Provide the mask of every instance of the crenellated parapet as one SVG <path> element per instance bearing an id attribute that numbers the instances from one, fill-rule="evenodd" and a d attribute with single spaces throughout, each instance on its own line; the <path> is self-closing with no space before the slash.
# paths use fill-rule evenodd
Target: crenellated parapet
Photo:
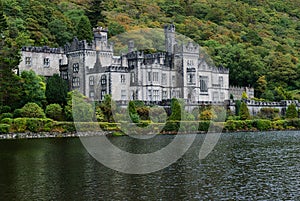
<path id="1" fill-rule="evenodd" d="M 36 53 L 46 53 L 59 54 L 63 54 L 64 52 L 62 48 L 51 48 L 47 46 L 40 47 L 34 46 L 25 46 L 21 48 L 21 51 Z"/>

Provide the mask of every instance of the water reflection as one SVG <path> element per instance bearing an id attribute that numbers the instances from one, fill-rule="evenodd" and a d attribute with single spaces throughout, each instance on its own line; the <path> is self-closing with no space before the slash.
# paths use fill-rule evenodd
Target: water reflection
<path id="1" fill-rule="evenodd" d="M 127 175 L 109 169 L 95 161 L 82 146 L 79 139 L 74 138 L 62 139 L 18 140 L 11 141 L 7 140 L 0 141 L 0 186 L 1 200 L 221 200 L 279 200 L 300 200 L 300 157 L 300 132 L 271 132 L 269 133 L 245 133 L 223 134 L 216 147 L 206 159 L 199 160 L 198 156 L 201 144 L 204 139 L 204 135 L 199 135 L 193 145 L 185 155 L 175 163 L 167 168 L 157 172 L 145 175 Z M 125 137 L 109 139 L 116 145 L 136 153 L 145 153 L 166 145 L 174 136 L 158 136 L 149 144 L 144 141 L 133 140 Z"/>

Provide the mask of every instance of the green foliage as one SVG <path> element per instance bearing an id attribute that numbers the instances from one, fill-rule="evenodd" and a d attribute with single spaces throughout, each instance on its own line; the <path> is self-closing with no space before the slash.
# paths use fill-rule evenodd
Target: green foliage
<path id="1" fill-rule="evenodd" d="M 298 118 L 298 112 L 295 104 L 290 104 L 287 109 L 286 114 L 286 118 L 289 119 Z"/>
<path id="2" fill-rule="evenodd" d="M 251 119 L 251 117 L 249 111 L 249 110 L 246 103 L 242 102 L 241 104 L 239 116 L 240 116 L 241 120 L 247 120 Z"/>
<path id="3" fill-rule="evenodd" d="M 0 114 L 3 113 L 7 113 L 11 112 L 11 107 L 6 105 L 4 106 L 0 106 Z"/>
<path id="4" fill-rule="evenodd" d="M 17 118 L 15 119 L 14 119 L 12 127 L 13 127 L 14 131 L 19 133 L 23 133 L 25 132 L 27 127 L 26 124 L 26 118 Z"/>
<path id="5" fill-rule="evenodd" d="M 67 120 L 71 121 L 73 120 L 77 122 L 91 122 L 93 119 L 94 115 L 94 111 L 91 104 L 87 102 L 87 98 L 81 94 L 81 93 L 76 90 L 75 90 L 68 93 L 67 102 L 67 104 L 65 108 L 65 113 Z"/>
<path id="6" fill-rule="evenodd" d="M 21 111 L 21 115 L 22 117 L 35 118 L 44 118 L 46 117 L 44 112 L 42 108 L 35 103 L 28 103 L 22 107 Z"/>
<path id="7" fill-rule="evenodd" d="M 9 133 L 10 125 L 6 124 L 0 124 L 0 134 L 4 134 Z"/>
<path id="8" fill-rule="evenodd" d="M 105 95 L 103 102 L 100 105 L 100 107 L 103 113 L 105 118 L 103 119 L 108 122 L 113 122 L 113 118 L 112 111 L 116 111 L 116 105 L 114 101 L 112 100 L 111 95 Z"/>
<path id="9" fill-rule="evenodd" d="M 241 101 L 240 100 L 236 100 L 235 103 L 235 115 L 238 116 L 240 115 L 240 113 Z"/>
<path id="10" fill-rule="evenodd" d="M 13 114 L 9 113 L 2 113 L 0 116 L 0 120 L 6 118 L 13 118 Z"/>
<path id="11" fill-rule="evenodd" d="M 201 120 L 211 120 L 217 117 L 213 110 L 211 109 L 207 110 L 205 110 L 200 113 L 199 118 Z"/>
<path id="12" fill-rule="evenodd" d="M 7 124 L 11 125 L 13 123 L 13 119 L 11 118 L 3 118 L 1 121 L 2 124 Z"/>
<path id="13" fill-rule="evenodd" d="M 137 123 L 139 123 L 140 119 L 139 120 L 139 116 L 136 109 L 135 104 L 133 101 L 130 101 L 128 106 L 128 110 L 130 118 L 131 118 L 132 122 Z"/>
<path id="14" fill-rule="evenodd" d="M 13 118 L 17 118 L 22 117 L 22 109 L 15 109 L 13 113 Z"/>
<path id="15" fill-rule="evenodd" d="M 93 36 L 92 27 L 88 18 L 89 17 L 83 16 L 80 19 L 80 20 L 77 26 L 77 36 L 79 40 L 88 40 L 86 41 L 91 42 L 93 38 Z"/>
<path id="16" fill-rule="evenodd" d="M 279 109 L 275 108 L 261 108 L 258 114 L 258 117 L 264 119 L 271 119 L 269 120 L 278 119 L 279 117 Z"/>
<path id="17" fill-rule="evenodd" d="M 262 131 L 267 131 L 271 129 L 272 124 L 270 120 L 260 119 L 256 120 L 254 122 L 255 127 L 259 130 Z"/>
<path id="18" fill-rule="evenodd" d="M 244 91 L 242 94 L 242 99 L 247 100 L 248 98 L 248 96 L 246 92 Z"/>
<path id="19" fill-rule="evenodd" d="M 46 88 L 45 93 L 48 104 L 57 103 L 61 105 L 65 105 L 66 103 L 67 96 L 68 90 L 68 85 L 66 81 L 61 78 L 58 74 L 54 74 L 53 76 L 46 80 Z"/>
<path id="20" fill-rule="evenodd" d="M 45 112 L 47 117 L 52 119 L 54 120 L 58 120 L 58 121 L 62 120 L 62 110 L 63 112 L 62 107 L 58 104 L 51 104 L 47 106 Z"/>
<path id="21" fill-rule="evenodd" d="M 169 120 L 176 121 L 180 121 L 181 119 L 181 115 L 183 111 L 182 110 L 182 105 L 180 103 L 178 99 L 173 98 L 171 102 L 171 114 L 169 118 Z"/>
<path id="22" fill-rule="evenodd" d="M 22 102 L 24 104 L 31 102 L 33 102 L 39 105 L 39 106 L 43 106 L 45 103 L 46 99 L 45 92 L 46 86 L 42 77 L 37 75 L 36 74 L 34 71 L 30 70 L 31 71 L 24 71 L 21 73 L 22 83 L 23 83 L 22 86 L 23 93 Z"/>

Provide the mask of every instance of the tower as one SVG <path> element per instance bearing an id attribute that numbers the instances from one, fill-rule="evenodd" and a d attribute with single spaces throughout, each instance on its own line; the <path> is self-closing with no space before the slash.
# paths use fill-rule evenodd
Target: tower
<path id="1" fill-rule="evenodd" d="M 174 47 L 176 43 L 175 36 L 175 25 L 173 24 L 167 24 L 169 25 L 165 25 L 164 29 L 165 35 L 165 49 L 168 54 L 174 54 Z"/>

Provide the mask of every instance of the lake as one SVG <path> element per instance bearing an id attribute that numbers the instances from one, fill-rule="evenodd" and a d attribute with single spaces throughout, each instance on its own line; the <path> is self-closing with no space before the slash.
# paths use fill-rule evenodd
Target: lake
<path id="1" fill-rule="evenodd" d="M 294 131 L 286 131 L 284 132 L 238 133 L 223 133 L 217 145 L 207 158 L 199 160 L 198 156 L 200 147 L 205 135 L 197 135 L 196 139 L 186 154 L 174 164 L 162 170 L 153 173 L 142 175 L 133 175 L 121 173 L 110 169 L 104 166 L 91 157 L 81 143 L 79 138 L 32 139 L 12 140 L 0 140 L 0 200 L 300 200 L 300 132 Z M 147 144 L 145 140 L 139 140 L 128 137 L 110 137 L 111 143 L 136 153 L 152 152 L 172 141 L 175 136 L 167 135 L 161 135 L 151 139 L 151 144 Z"/>

